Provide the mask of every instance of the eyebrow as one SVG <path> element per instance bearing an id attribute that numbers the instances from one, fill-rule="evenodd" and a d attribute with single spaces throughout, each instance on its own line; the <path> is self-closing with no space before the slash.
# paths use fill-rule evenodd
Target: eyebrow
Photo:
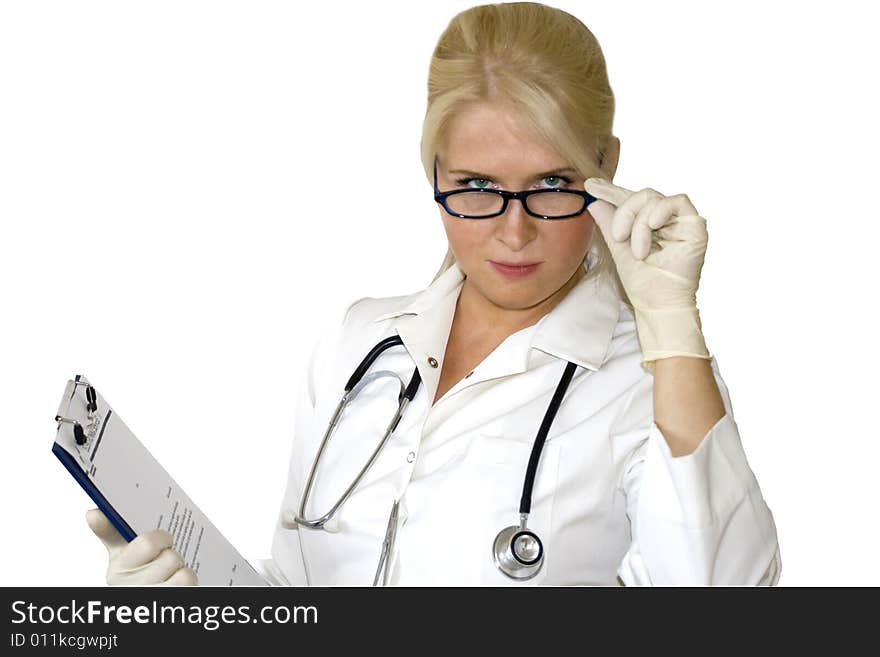
<path id="1" fill-rule="evenodd" d="M 564 173 L 571 173 L 577 175 L 579 172 L 573 168 L 569 167 L 563 167 L 539 173 L 534 175 L 534 178 L 540 178 L 558 175 Z M 488 174 L 465 170 L 458 169 L 454 170 L 450 170 L 448 174 L 462 174 L 471 177 L 485 179 L 495 179 L 495 176 Z"/>

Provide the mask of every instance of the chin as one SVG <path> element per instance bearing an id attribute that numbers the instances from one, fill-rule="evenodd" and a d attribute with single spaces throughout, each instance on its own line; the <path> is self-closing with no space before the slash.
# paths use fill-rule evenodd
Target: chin
<path id="1" fill-rule="evenodd" d="M 487 295 L 495 305 L 511 310 L 520 310 L 527 309 L 536 305 L 551 295 L 554 291 L 538 285 L 518 285 L 501 283 L 491 285 Z"/>

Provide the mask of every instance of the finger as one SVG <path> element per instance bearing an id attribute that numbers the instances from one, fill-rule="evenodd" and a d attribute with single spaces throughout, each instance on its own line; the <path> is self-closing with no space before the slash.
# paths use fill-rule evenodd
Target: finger
<path id="1" fill-rule="evenodd" d="M 654 200 L 663 197 L 657 191 L 650 188 L 645 188 L 629 197 L 617 210 L 614 217 L 612 228 L 612 233 L 615 239 L 619 241 L 625 241 L 630 238 L 632 227 L 636 218 L 646 205 L 650 203 Z"/>
<path id="2" fill-rule="evenodd" d="M 651 229 L 658 229 L 665 225 L 674 215 L 673 204 L 673 197 L 664 197 L 657 202 L 650 210 L 647 216 L 646 224 Z"/>
<path id="3" fill-rule="evenodd" d="M 588 178 L 584 184 L 585 191 L 599 199 L 605 200 L 616 207 L 618 207 L 632 195 L 632 191 L 614 184 L 612 182 L 599 178 Z"/>
<path id="4" fill-rule="evenodd" d="M 156 559 L 163 550 L 171 547 L 173 540 L 172 534 L 164 530 L 152 530 L 138 536 L 121 550 L 116 559 L 115 567 L 120 570 L 131 570 L 136 569 Z"/>
<path id="5" fill-rule="evenodd" d="M 684 194 L 678 194 L 672 196 L 664 197 L 653 210 L 648 221 L 648 225 L 653 229 L 661 228 L 673 217 L 677 216 L 696 215 L 698 214 L 689 198 Z"/>
<path id="6" fill-rule="evenodd" d="M 185 566 L 184 561 L 179 553 L 171 548 L 166 548 L 154 559 L 137 570 L 137 579 L 139 582 L 152 583 L 160 583 L 166 580 L 179 570 Z"/>
<path id="7" fill-rule="evenodd" d="M 178 570 L 169 577 L 163 584 L 169 586 L 194 586 L 198 585 L 198 580 L 194 571 L 187 567 Z"/>
<path id="8" fill-rule="evenodd" d="M 676 217 L 665 225 L 662 230 L 663 239 L 672 242 L 687 242 L 697 247 L 705 247 L 708 242 L 707 222 L 704 218 L 698 215 L 685 215 Z"/>
<path id="9" fill-rule="evenodd" d="M 644 260 L 649 254 L 651 249 L 653 232 L 647 223 L 650 207 L 646 207 L 645 211 L 640 212 L 636 218 L 632 229 L 630 243 L 633 257 L 639 260 Z"/>
<path id="10" fill-rule="evenodd" d="M 86 516 L 87 523 L 95 535 L 100 539 L 111 554 L 115 551 L 122 548 L 128 544 L 124 537 L 119 533 L 103 512 L 96 508 L 87 511 Z"/>
<path id="11" fill-rule="evenodd" d="M 599 200 L 592 203 L 588 206 L 588 212 L 592 216 L 602 235 L 605 243 L 609 249 L 615 262 L 620 258 L 628 258 L 629 246 L 618 242 L 614 240 L 611 234 L 613 217 L 615 213 L 615 207 L 610 203 L 603 200 Z"/>
<path id="12" fill-rule="evenodd" d="M 154 559 L 144 564 L 134 567 L 121 567 L 118 561 L 111 563 L 108 569 L 108 584 L 113 585 L 141 585 L 145 586 L 161 584 L 177 571 L 184 566 L 183 560 L 177 551 L 167 547 Z"/>

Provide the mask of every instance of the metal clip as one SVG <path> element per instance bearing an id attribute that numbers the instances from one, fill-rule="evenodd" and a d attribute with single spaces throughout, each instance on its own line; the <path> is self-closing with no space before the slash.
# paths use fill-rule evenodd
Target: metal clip
<path id="1" fill-rule="evenodd" d="M 86 444 L 87 439 L 85 430 L 80 422 L 74 419 L 67 417 L 70 407 L 70 403 L 75 395 L 77 386 L 82 386 L 86 388 L 86 406 L 90 422 L 92 421 L 97 410 L 97 404 L 96 393 L 93 387 L 84 378 L 78 381 L 72 380 L 68 381 L 63 397 L 55 417 L 55 421 L 59 423 L 68 423 L 73 425 L 74 435 L 75 441 L 77 445 L 82 446 Z"/>

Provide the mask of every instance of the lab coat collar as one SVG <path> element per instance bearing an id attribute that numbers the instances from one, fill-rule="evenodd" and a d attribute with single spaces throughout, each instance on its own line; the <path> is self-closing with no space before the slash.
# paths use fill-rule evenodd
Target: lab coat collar
<path id="1" fill-rule="evenodd" d="M 531 347 L 555 357 L 564 359 L 591 370 L 598 370 L 609 356 L 609 349 L 621 312 L 621 301 L 608 277 L 601 274 L 593 277 L 581 279 L 557 305 L 539 321 L 532 342 Z"/>
<path id="2" fill-rule="evenodd" d="M 523 344 L 521 370 L 525 370 L 534 350 L 573 362 L 582 367 L 597 371 L 606 360 L 621 310 L 621 301 L 608 277 L 601 276 L 581 279 L 558 304 L 535 325 L 514 334 L 510 339 Z M 424 290 L 403 298 L 400 307 L 376 317 L 374 323 L 404 315 L 432 316 L 432 320 L 443 324 L 443 338 L 444 346 L 460 289 L 465 277 L 456 261 L 436 280 Z M 433 316 L 438 310 L 445 317 Z M 434 351 L 438 350 L 443 345 L 435 344 Z M 591 252 L 589 264 L 595 263 Z"/>
<path id="3" fill-rule="evenodd" d="M 391 311 L 378 316 L 373 320 L 375 323 L 399 316 L 409 314 L 418 315 L 426 309 L 434 306 L 451 292 L 456 289 L 456 300 L 458 290 L 461 286 L 465 277 L 456 261 L 446 271 L 425 289 L 414 294 L 404 297 L 401 302 L 402 306 Z"/>

